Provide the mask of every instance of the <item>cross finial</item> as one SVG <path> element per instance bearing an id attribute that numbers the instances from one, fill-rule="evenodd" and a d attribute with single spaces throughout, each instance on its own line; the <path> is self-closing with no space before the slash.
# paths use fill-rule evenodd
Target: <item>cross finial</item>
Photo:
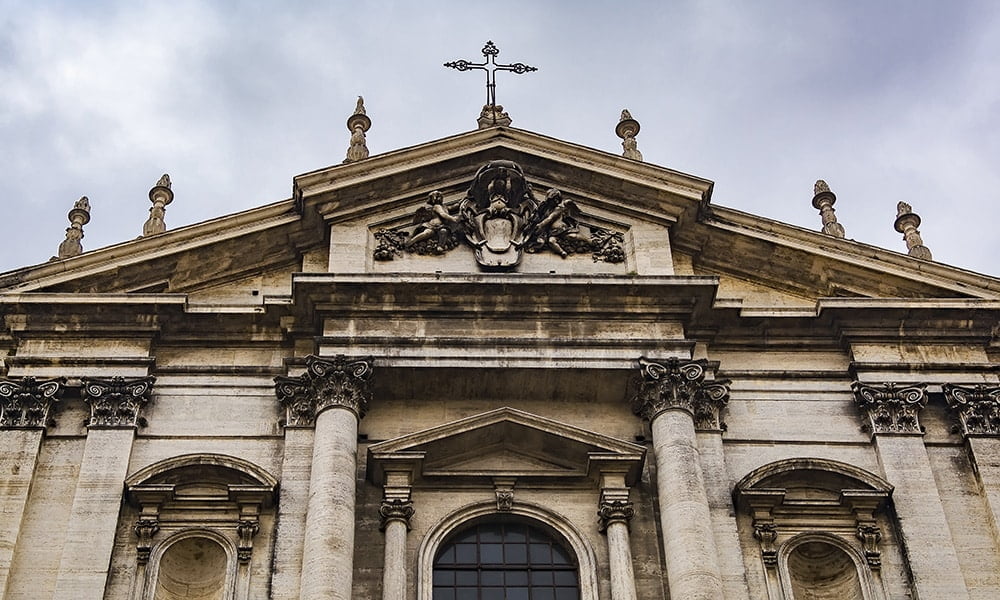
<path id="1" fill-rule="evenodd" d="M 495 77 L 496 71 L 509 71 L 519 74 L 536 71 L 538 69 L 520 62 L 509 64 L 498 64 L 494 61 L 500 52 L 492 41 L 488 41 L 481 51 L 485 59 L 483 63 L 475 63 L 465 60 L 461 60 L 444 63 L 444 66 L 461 71 L 476 70 L 482 70 L 486 72 L 487 78 L 487 86 L 486 104 L 483 110 L 483 115 L 480 119 L 480 128 L 500 124 L 509 125 L 509 118 L 496 103 L 496 88 Z M 498 123 L 498 116 L 506 122 Z M 483 125 L 485 117 L 488 117 L 487 124 Z"/>

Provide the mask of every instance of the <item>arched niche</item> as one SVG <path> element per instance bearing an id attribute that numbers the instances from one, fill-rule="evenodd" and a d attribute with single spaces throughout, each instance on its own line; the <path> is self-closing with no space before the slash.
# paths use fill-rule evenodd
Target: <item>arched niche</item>
<path id="1" fill-rule="evenodd" d="M 484 502 L 466 506 L 450 514 L 431 528 L 421 542 L 418 553 L 417 596 L 419 600 L 433 600 L 433 578 L 434 562 L 440 548 L 458 533 L 481 523 L 512 522 L 522 522 L 545 532 L 572 554 L 578 568 L 580 600 L 598 600 L 598 586 L 596 574 L 596 558 L 593 550 L 584 537 L 566 518 L 541 506 L 525 502 L 515 503 L 509 512 L 497 513 L 496 502 Z"/>
<path id="2" fill-rule="evenodd" d="M 189 530 L 177 533 L 158 545 L 151 558 L 151 574 L 146 596 L 147 600 L 229 600 L 234 598 L 236 574 L 236 552 L 230 540 L 212 531 L 200 530 Z"/>
<path id="3" fill-rule="evenodd" d="M 743 477 L 734 488 L 734 502 L 742 513 L 749 516 L 750 530 L 743 533 L 758 543 L 765 584 L 771 600 L 822 600 L 837 598 L 873 600 L 887 597 L 881 577 L 882 549 L 880 542 L 892 530 L 887 509 L 893 487 L 880 477 L 850 464 L 820 458 L 793 458 L 764 465 Z M 822 577 L 832 578 L 837 583 L 829 583 L 837 592 L 827 592 Z M 826 556 L 827 566 L 823 566 L 822 556 Z"/>

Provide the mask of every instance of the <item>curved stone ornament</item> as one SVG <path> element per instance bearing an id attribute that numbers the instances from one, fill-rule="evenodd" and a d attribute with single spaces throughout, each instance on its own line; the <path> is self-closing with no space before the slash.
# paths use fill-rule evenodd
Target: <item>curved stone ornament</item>
<path id="1" fill-rule="evenodd" d="M 87 427 L 120 428 L 136 427 L 145 424 L 145 419 L 139 415 L 140 409 L 149 402 L 155 377 L 135 378 L 125 378 L 117 376 L 109 379 L 83 378 L 83 398 L 91 410 L 91 415 L 87 423 Z"/>
<path id="2" fill-rule="evenodd" d="M 923 434 L 923 429 L 919 424 L 918 413 L 927 403 L 926 384 L 919 384 L 900 386 L 894 383 L 873 384 L 871 385 L 854 382 L 852 386 L 856 402 L 866 418 L 865 428 L 874 434 Z"/>
<path id="3" fill-rule="evenodd" d="M 643 358 L 639 359 L 641 378 L 638 391 L 631 401 L 633 413 L 651 422 L 661 412 L 673 409 L 680 409 L 692 414 L 698 430 L 722 430 L 725 426 L 721 419 L 721 410 L 728 402 L 730 393 L 728 380 L 705 381 L 707 360 L 687 361 L 672 357 L 659 363 Z"/>
<path id="4" fill-rule="evenodd" d="M 379 510 L 380 530 L 384 532 L 389 522 L 395 520 L 400 521 L 406 525 L 408 531 L 410 528 L 410 520 L 415 512 L 412 501 L 396 498 L 391 499 L 383 499 L 380 505 Z"/>
<path id="5" fill-rule="evenodd" d="M 600 522 L 599 530 L 604 533 L 612 523 L 619 522 L 627 524 L 633 518 L 635 513 L 633 503 L 622 499 L 604 499 L 600 503 L 597 513 Z"/>
<path id="6" fill-rule="evenodd" d="M 949 407 L 957 419 L 961 433 L 966 436 L 1000 436 L 1000 386 L 980 384 L 972 386 L 964 386 L 945 384 L 942 387 Z"/>
<path id="7" fill-rule="evenodd" d="M 275 376 L 275 390 L 278 400 L 286 410 L 285 427 L 308 427 L 313 425 L 318 414 L 329 407 L 338 406 L 351 410 L 360 418 L 364 418 L 372 395 L 370 381 L 373 373 L 372 358 L 354 359 L 341 354 L 329 359 L 311 355 L 306 357 L 306 373 L 297 377 Z"/>
<path id="8" fill-rule="evenodd" d="M 0 379 L 0 429 L 42 429 L 55 423 L 50 417 L 51 406 L 60 400 L 64 389 L 65 380 L 61 378 L 45 380 L 39 380 L 31 376 L 26 376 L 19 379 Z"/>

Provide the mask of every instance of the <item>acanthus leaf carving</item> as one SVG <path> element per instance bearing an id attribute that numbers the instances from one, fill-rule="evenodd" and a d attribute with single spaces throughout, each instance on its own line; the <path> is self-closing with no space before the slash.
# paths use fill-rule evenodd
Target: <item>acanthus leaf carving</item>
<path id="1" fill-rule="evenodd" d="M 149 517 L 141 517 L 136 522 L 133 529 L 138 538 L 136 545 L 137 549 L 137 558 L 138 562 L 144 564 L 148 562 L 150 555 L 152 544 L 152 538 L 158 532 L 160 528 L 158 519 Z"/>
<path id="2" fill-rule="evenodd" d="M 945 383 L 942 387 L 947 402 L 957 421 L 962 434 L 966 436 L 1000 436 L 1000 386 L 993 384 L 977 384 L 973 386 L 962 386 Z"/>
<path id="3" fill-rule="evenodd" d="M 855 401 L 866 417 L 866 428 L 874 434 L 923 434 L 917 414 L 927 403 L 926 384 L 917 384 L 900 386 L 894 383 L 872 384 L 865 384 L 856 381 L 852 385 Z"/>
<path id="4" fill-rule="evenodd" d="M 65 382 L 64 378 L 41 380 L 31 376 L 26 376 L 19 379 L 0 379 L 0 429 L 42 429 L 54 423 L 50 417 L 51 406 L 61 399 Z"/>
<path id="5" fill-rule="evenodd" d="M 237 548 L 237 555 L 239 562 L 244 563 L 249 562 L 252 556 L 253 544 L 253 539 L 260 530 L 259 522 L 255 519 L 239 519 L 237 526 L 237 532 L 239 540 Z"/>
<path id="6" fill-rule="evenodd" d="M 145 421 L 139 414 L 142 407 L 149 402 L 156 377 L 128 378 L 117 376 L 108 379 L 94 378 L 83 378 L 83 399 L 90 407 L 91 415 L 87 423 L 88 427 L 124 428 L 145 425 Z"/>
<path id="7" fill-rule="evenodd" d="M 762 561 L 767 568 L 775 568 L 778 563 L 778 555 L 776 546 L 776 542 L 778 534 L 776 524 L 769 522 L 755 521 L 753 525 L 754 529 L 753 534 L 760 544 Z"/>
<path id="8" fill-rule="evenodd" d="M 623 499 L 612 499 L 606 498 L 601 500 L 597 513 L 600 521 L 599 531 L 604 532 L 612 524 L 616 522 L 621 522 L 627 524 L 633 518 L 635 513 L 633 503 Z"/>
<path id="9" fill-rule="evenodd" d="M 881 554 L 878 545 L 881 539 L 881 530 L 877 525 L 871 524 L 859 524 L 857 528 L 857 537 L 861 542 L 865 558 L 869 566 L 873 569 L 880 569 L 881 565 Z"/>
<path id="10" fill-rule="evenodd" d="M 651 421 L 662 412 L 673 409 L 681 409 L 691 414 L 694 419 L 696 428 L 700 430 L 723 430 L 725 425 L 721 418 L 721 411 L 727 405 L 730 393 L 728 380 L 705 380 L 707 363 L 704 359 L 695 361 L 682 360 L 672 357 L 660 362 L 640 358 L 641 381 L 637 392 L 631 401 L 633 412 L 643 418 Z"/>
<path id="11" fill-rule="evenodd" d="M 386 498 L 382 500 L 379 508 L 380 530 L 384 531 L 389 522 L 395 520 L 403 522 L 409 530 L 410 526 L 410 520 L 415 511 L 411 500 L 400 498 Z"/>
<path id="12" fill-rule="evenodd" d="M 441 255 L 464 243 L 473 249 L 477 261 L 483 268 L 491 270 L 509 270 L 519 265 L 524 252 L 536 253 L 548 250 L 564 257 L 574 254 L 591 254 L 593 260 L 614 263 L 624 262 L 623 234 L 579 221 L 580 211 L 574 201 L 564 198 L 560 190 L 550 189 L 541 203 L 537 200 L 519 165 L 510 161 L 494 160 L 479 169 L 464 198 L 456 204 L 447 205 L 440 190 L 431 192 L 426 203 L 415 211 L 410 225 L 374 231 L 376 244 L 373 254 L 374 260 L 387 261 L 407 253 L 426 255 Z"/>
<path id="13" fill-rule="evenodd" d="M 370 382 L 373 373 L 372 358 L 356 358 L 339 355 L 329 358 L 310 355 L 305 358 L 306 371 L 303 375 L 295 377 L 275 376 L 275 390 L 277 398 L 286 411 L 285 427 L 305 427 L 313 425 L 318 414 L 327 408 L 337 406 L 351 410 L 360 418 L 365 417 L 372 394 Z"/>

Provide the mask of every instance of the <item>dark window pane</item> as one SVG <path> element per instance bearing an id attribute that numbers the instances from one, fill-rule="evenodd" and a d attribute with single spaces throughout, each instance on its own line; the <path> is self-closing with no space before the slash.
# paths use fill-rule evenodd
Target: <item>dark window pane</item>
<path id="1" fill-rule="evenodd" d="M 455 593 L 453 589 L 446 588 L 442 589 L 435 588 L 433 592 L 433 600 L 455 600 Z"/>
<path id="2" fill-rule="evenodd" d="M 473 588 L 458 588 L 456 591 L 456 600 L 478 600 L 478 592 L 477 588 L 471 587 Z"/>
<path id="3" fill-rule="evenodd" d="M 469 543 L 476 543 L 477 529 L 472 529 L 468 531 L 461 534 L 454 539 L 454 543 L 460 543 L 464 542 Z"/>
<path id="4" fill-rule="evenodd" d="M 454 586 L 454 572 L 449 570 L 435 569 L 433 575 L 433 584 L 436 586 L 441 585 Z"/>
<path id="5" fill-rule="evenodd" d="M 553 586 L 553 573 L 550 571 L 533 571 L 531 574 L 531 581 L 532 585 L 540 585 Z"/>
<path id="6" fill-rule="evenodd" d="M 579 600 L 579 595 L 577 588 L 559 588 L 555 590 L 556 596 L 556 600 Z"/>
<path id="7" fill-rule="evenodd" d="M 506 584 L 509 586 L 522 586 L 528 584 L 528 571 L 508 571 L 506 574 Z"/>
<path id="8" fill-rule="evenodd" d="M 552 589 L 538 588 L 532 589 L 532 600 L 555 600 L 555 591 Z"/>
<path id="9" fill-rule="evenodd" d="M 527 547 L 521 543 L 517 545 L 505 545 L 506 561 L 507 564 L 527 564 Z"/>
<path id="10" fill-rule="evenodd" d="M 502 586 L 504 582 L 504 571 L 483 571 L 480 575 L 480 581 L 482 586 Z"/>
<path id="11" fill-rule="evenodd" d="M 530 544 L 530 560 L 532 564 L 551 564 L 551 550 L 549 544 L 535 543 Z"/>
<path id="12" fill-rule="evenodd" d="M 454 546 L 449 545 L 445 550 L 440 553 L 438 560 L 439 563 L 450 564 L 454 563 Z"/>
<path id="13" fill-rule="evenodd" d="M 506 595 L 506 600 L 529 600 L 529 595 L 528 588 L 524 587 L 522 588 L 508 588 Z"/>
<path id="14" fill-rule="evenodd" d="M 455 564 L 475 564 L 477 560 L 476 548 L 475 544 L 460 543 L 455 545 L 455 553 L 456 555 Z"/>
<path id="15" fill-rule="evenodd" d="M 573 571 L 555 571 L 555 584 L 558 586 L 575 586 L 577 583 L 577 574 Z"/>
<path id="16" fill-rule="evenodd" d="M 505 542 L 512 543 L 522 543 L 526 541 L 526 528 L 519 526 L 510 526 L 505 532 L 504 538 Z"/>
<path id="17" fill-rule="evenodd" d="M 501 588 L 483 588 L 481 596 L 481 600 L 505 600 L 505 591 Z"/>
<path id="18" fill-rule="evenodd" d="M 462 570 L 455 573 L 455 584 L 461 586 L 474 586 L 478 584 L 478 575 L 477 571 L 470 570 L 466 571 Z"/>
<path id="19" fill-rule="evenodd" d="M 500 544 L 484 544 L 486 543 L 480 545 L 480 563 L 485 565 L 490 564 L 503 564 L 503 546 Z"/>
<path id="20" fill-rule="evenodd" d="M 553 564 L 564 565 L 568 565 L 572 564 L 568 554 L 564 550 L 558 546 L 552 545 L 552 550 L 553 558 L 552 560 Z"/>
<path id="21" fill-rule="evenodd" d="M 488 527 L 483 527 L 479 533 L 479 541 L 482 543 L 499 543 L 503 541 L 504 537 L 500 528 Z"/>

